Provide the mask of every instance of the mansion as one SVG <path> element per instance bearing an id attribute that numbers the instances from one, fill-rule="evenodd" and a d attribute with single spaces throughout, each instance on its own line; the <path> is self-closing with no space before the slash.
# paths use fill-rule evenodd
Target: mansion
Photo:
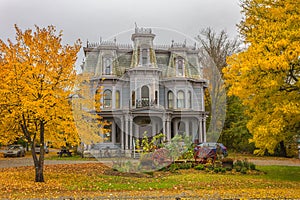
<path id="1" fill-rule="evenodd" d="M 151 138 L 160 133 L 164 133 L 166 141 L 170 141 L 176 134 L 185 134 L 191 136 L 193 142 L 197 143 L 206 141 L 206 121 L 207 113 L 205 112 L 204 97 L 204 91 L 207 86 L 207 80 L 203 79 L 203 70 L 200 65 L 199 50 L 196 45 L 188 46 L 186 42 L 178 43 L 172 41 L 170 45 L 157 45 L 154 43 L 155 35 L 150 28 L 144 28 L 136 27 L 134 32 L 131 37 L 132 45 L 117 44 L 116 40 L 110 41 L 101 41 L 98 43 L 89 43 L 84 47 L 85 61 L 82 66 L 82 71 L 93 74 L 92 82 L 102 88 L 103 96 L 101 100 L 102 105 L 99 114 L 106 120 L 110 122 L 109 128 L 110 132 L 105 134 L 105 145 L 113 148 L 117 147 L 122 150 L 130 152 L 134 147 L 135 139 L 142 138 L 145 133 Z"/>

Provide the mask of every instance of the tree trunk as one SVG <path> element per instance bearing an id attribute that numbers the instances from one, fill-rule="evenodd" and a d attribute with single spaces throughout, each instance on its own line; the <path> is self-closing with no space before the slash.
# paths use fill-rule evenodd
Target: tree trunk
<path id="1" fill-rule="evenodd" d="M 282 141 L 278 144 L 280 144 L 280 156 L 287 157 L 286 148 L 284 144 L 284 141 Z"/>
<path id="2" fill-rule="evenodd" d="M 35 170 L 35 182 L 44 182 L 44 177 L 43 173 L 44 169 L 44 134 L 44 121 L 41 120 L 40 123 L 40 151 L 39 160 L 35 151 L 35 142 L 32 142 L 32 154 L 34 162 Z"/>

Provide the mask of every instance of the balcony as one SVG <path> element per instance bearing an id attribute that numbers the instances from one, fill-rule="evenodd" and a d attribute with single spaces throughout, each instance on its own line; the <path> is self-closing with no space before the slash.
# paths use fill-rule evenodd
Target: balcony
<path id="1" fill-rule="evenodd" d="M 150 100 L 147 98 L 143 98 L 141 99 L 137 99 L 136 102 L 136 108 L 151 107 L 155 106 L 157 105 L 157 101 L 156 99 L 152 100 Z"/>

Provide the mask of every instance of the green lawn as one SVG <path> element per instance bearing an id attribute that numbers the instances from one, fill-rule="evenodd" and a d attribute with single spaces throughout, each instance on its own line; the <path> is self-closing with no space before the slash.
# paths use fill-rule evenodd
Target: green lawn
<path id="1" fill-rule="evenodd" d="M 82 164 L 50 165 L 45 167 L 45 183 L 34 183 L 33 171 L 33 167 L 25 167 L 4 169 L 0 169 L 0 198 L 57 198 L 69 196 L 70 197 L 108 197 L 122 197 L 130 199 L 137 196 L 146 199 L 151 198 L 184 196 L 191 199 L 200 197 L 207 198 L 292 198 L 290 199 L 300 198 L 300 177 L 299 175 L 300 167 L 276 166 L 258 166 L 257 168 L 264 172 L 255 174 L 239 174 L 231 172 L 217 174 L 212 172 L 208 172 L 191 169 L 187 170 L 180 170 L 173 173 L 169 172 L 155 172 L 151 175 L 143 174 L 138 174 L 122 173 L 114 171 L 103 165 L 98 163 Z"/>
<path id="2" fill-rule="evenodd" d="M 300 185 L 300 167 L 294 166 L 258 166 L 257 168 L 261 171 L 265 172 L 264 178 L 269 179 L 267 180 L 285 181 L 292 181 L 299 182 Z"/>

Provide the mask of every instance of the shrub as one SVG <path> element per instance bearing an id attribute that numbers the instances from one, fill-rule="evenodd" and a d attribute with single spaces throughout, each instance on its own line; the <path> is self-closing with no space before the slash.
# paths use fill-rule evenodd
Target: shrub
<path id="1" fill-rule="evenodd" d="M 256 167 L 254 163 L 249 163 L 249 166 L 251 170 L 256 170 Z"/>
<path id="2" fill-rule="evenodd" d="M 237 171 L 235 172 L 241 172 L 242 166 L 237 165 L 238 166 L 236 166 L 233 168 Z"/>
<path id="3" fill-rule="evenodd" d="M 178 169 L 188 169 L 192 168 L 192 163 L 182 163 L 181 164 L 180 163 L 178 167 L 180 168 Z"/>
<path id="4" fill-rule="evenodd" d="M 209 162 L 205 164 L 204 167 L 210 170 L 212 170 L 214 168 L 212 163 Z"/>
<path id="5" fill-rule="evenodd" d="M 237 160 L 234 164 L 234 168 L 239 167 L 243 167 L 243 162 L 241 160 Z"/>
<path id="6" fill-rule="evenodd" d="M 217 167 L 212 170 L 216 173 L 217 173 L 221 171 L 221 169 Z"/>
<path id="7" fill-rule="evenodd" d="M 247 172 L 247 168 L 246 167 L 242 167 L 240 172 L 243 174 L 246 174 Z"/>
<path id="8" fill-rule="evenodd" d="M 225 168 L 221 168 L 221 172 L 224 173 L 226 173 L 227 169 Z M 230 169 L 231 169 L 231 168 L 230 167 Z"/>
<path id="9" fill-rule="evenodd" d="M 199 170 L 204 170 L 204 168 L 205 168 L 203 164 L 200 164 L 196 166 L 195 165 L 194 169 Z"/>
<path id="10" fill-rule="evenodd" d="M 225 171 L 232 171 L 232 169 L 233 168 L 229 167 L 224 168 L 227 170 Z"/>
<path id="11" fill-rule="evenodd" d="M 170 165 L 169 170 L 169 171 L 174 172 L 179 169 L 179 166 L 175 163 L 174 163 Z"/>
<path id="12" fill-rule="evenodd" d="M 255 168 L 255 164 L 252 163 L 247 161 L 248 160 L 237 160 L 234 164 L 234 170 L 235 168 L 236 172 L 240 172 L 244 174 L 246 174 L 248 170 L 255 170 L 256 166 Z"/>

